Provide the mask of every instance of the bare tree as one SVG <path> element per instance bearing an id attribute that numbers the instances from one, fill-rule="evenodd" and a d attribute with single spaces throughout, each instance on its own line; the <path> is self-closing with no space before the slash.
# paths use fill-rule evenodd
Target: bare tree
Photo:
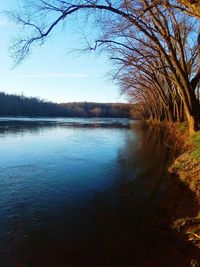
<path id="1" fill-rule="evenodd" d="M 21 13 L 12 13 L 14 19 L 24 27 L 25 31 L 25 35 L 18 38 L 13 46 L 14 52 L 19 63 L 30 53 L 32 45 L 37 43 L 42 44 L 51 33 L 56 26 L 63 21 L 67 20 L 68 17 L 80 13 L 86 16 L 91 15 L 97 10 L 101 15 L 100 20 L 96 23 L 109 20 L 116 25 L 110 35 L 104 26 L 103 30 L 113 42 L 114 41 L 121 39 L 118 43 L 123 47 L 131 47 L 133 54 L 144 48 L 148 48 L 157 58 L 161 58 L 164 63 L 170 78 L 177 89 L 184 106 L 184 111 L 189 124 L 189 130 L 191 134 L 199 129 L 199 104 L 197 94 L 197 88 L 200 78 L 200 68 L 199 61 L 194 70 L 189 72 L 189 66 L 188 53 L 185 53 L 187 45 L 191 42 L 191 35 L 187 34 L 188 26 L 189 24 L 190 33 L 193 29 L 193 38 L 196 38 L 196 42 L 197 51 L 200 52 L 200 39 L 197 43 L 197 30 L 198 22 L 191 18 L 181 10 L 181 8 L 174 7 L 174 1 L 148 0 L 138 0 L 134 1 L 128 0 L 70 0 L 66 1 L 60 0 L 39 0 L 31 1 L 27 0 L 26 5 Z M 108 43 L 101 40 L 99 44 Z M 123 27 L 120 29 L 119 21 Z M 153 101 L 156 101 L 155 96 Z"/>

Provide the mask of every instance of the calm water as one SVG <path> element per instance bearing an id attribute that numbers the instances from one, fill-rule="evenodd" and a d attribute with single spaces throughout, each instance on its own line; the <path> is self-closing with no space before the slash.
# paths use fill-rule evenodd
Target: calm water
<path id="1" fill-rule="evenodd" d="M 177 193 L 172 193 L 177 189 L 177 185 L 172 188 L 166 170 L 167 165 L 174 155 L 166 144 L 166 136 L 161 131 L 144 128 L 134 121 L 130 128 L 130 121 L 123 119 L 82 119 L 72 118 L 68 119 L 22 118 L 0 118 L 0 125 L 0 266 L 5 267 L 38 266 L 94 266 L 172 266 L 175 259 L 179 261 L 180 255 L 185 255 L 185 251 L 188 247 L 177 240 L 173 233 L 166 234 L 171 247 L 175 244 L 179 251 L 174 254 L 169 265 L 157 265 L 156 250 L 160 250 L 161 260 L 169 261 L 165 258 L 166 252 L 166 243 L 163 239 L 163 233 L 169 232 L 165 223 L 160 224 L 160 218 L 167 218 L 169 213 L 176 217 L 184 216 L 196 211 L 193 209 L 183 209 L 180 207 L 195 206 L 190 192 L 186 192 L 185 203 L 181 203 Z M 175 195 L 175 199 L 169 203 L 169 199 Z M 189 248 L 195 254 L 195 249 Z"/>

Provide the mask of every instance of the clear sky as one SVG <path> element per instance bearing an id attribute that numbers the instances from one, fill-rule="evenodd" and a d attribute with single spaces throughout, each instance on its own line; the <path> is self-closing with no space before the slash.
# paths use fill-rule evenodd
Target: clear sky
<path id="1" fill-rule="evenodd" d="M 125 102 L 124 98 L 120 96 L 119 90 L 106 75 L 112 70 L 111 64 L 104 54 L 99 55 L 95 52 L 82 55 L 75 53 L 68 53 L 74 48 L 79 48 L 80 40 L 81 36 L 76 33 L 80 25 L 76 27 L 70 22 L 66 26 L 66 31 L 60 27 L 54 31 L 52 35 L 43 46 L 34 48 L 33 53 L 21 64 L 13 69 L 13 60 L 9 55 L 9 46 L 11 38 L 16 34 L 17 28 L 13 23 L 9 22 L 4 14 L 0 12 L 0 57 L 1 61 L 0 68 L 0 90 L 9 93 L 23 94 L 27 96 L 36 96 L 48 100 L 56 102 L 90 101 L 97 102 Z M 0 0 L 0 11 L 7 9 L 14 8 L 21 0 Z"/>

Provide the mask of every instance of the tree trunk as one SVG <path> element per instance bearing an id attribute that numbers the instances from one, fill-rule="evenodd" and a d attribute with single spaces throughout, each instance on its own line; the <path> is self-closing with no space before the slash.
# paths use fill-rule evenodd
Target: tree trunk
<path id="1" fill-rule="evenodd" d="M 196 97 L 195 92 L 191 89 L 193 88 L 186 88 L 187 95 L 185 97 L 184 93 L 182 96 L 182 100 L 183 108 L 185 112 L 186 118 L 188 122 L 189 129 L 189 133 L 192 134 L 199 130 L 199 106 L 198 101 Z"/>
<path id="2" fill-rule="evenodd" d="M 191 115 L 189 112 L 186 112 L 186 116 L 188 121 L 189 128 L 189 132 L 190 134 L 194 134 L 195 132 L 199 130 L 198 119 L 198 114 Z"/>

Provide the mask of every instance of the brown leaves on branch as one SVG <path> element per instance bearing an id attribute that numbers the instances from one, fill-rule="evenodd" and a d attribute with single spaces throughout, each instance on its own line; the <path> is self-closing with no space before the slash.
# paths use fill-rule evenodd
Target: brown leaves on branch
<path id="1" fill-rule="evenodd" d="M 187 8 L 192 14 L 200 19 L 200 0 L 179 0 L 179 2 Z"/>

